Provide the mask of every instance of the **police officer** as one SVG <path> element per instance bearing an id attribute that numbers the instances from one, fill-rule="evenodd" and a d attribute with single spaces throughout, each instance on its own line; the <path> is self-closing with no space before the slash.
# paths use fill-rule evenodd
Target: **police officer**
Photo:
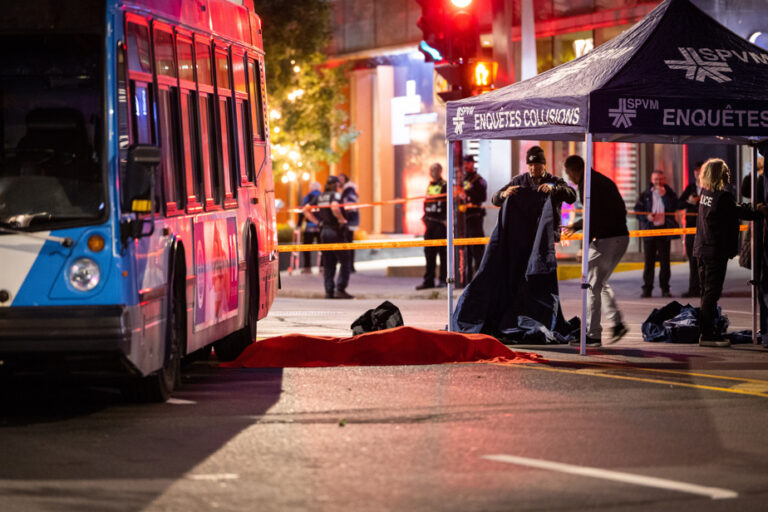
<path id="1" fill-rule="evenodd" d="M 442 177 L 442 166 L 438 163 L 433 163 L 429 171 L 432 180 L 427 189 L 427 198 L 424 202 L 424 215 L 422 219 L 425 225 L 424 240 L 445 239 L 447 234 L 446 223 L 446 200 L 447 183 Z M 440 257 L 439 287 L 446 286 L 447 266 L 447 252 L 446 247 L 424 247 L 426 263 L 426 269 L 423 283 L 415 288 L 419 290 L 434 288 L 434 282 L 437 258 Z M 438 196 L 433 199 L 428 196 Z"/>
<path id="2" fill-rule="evenodd" d="M 316 204 L 319 210 L 316 216 L 311 211 L 311 205 L 304 206 L 304 215 L 310 220 L 317 223 L 321 226 L 320 243 L 346 243 L 345 228 L 347 222 L 343 209 L 340 205 L 342 185 L 337 176 L 329 176 L 325 185 L 324 192 L 317 197 Z M 325 292 L 325 298 L 353 299 L 353 296 L 346 292 L 350 274 L 349 251 L 326 251 L 323 256 L 323 269 Z M 337 263 L 340 264 L 338 280 L 334 283 Z"/>
<path id="3" fill-rule="evenodd" d="M 484 237 L 483 221 L 485 216 L 485 210 L 481 207 L 487 198 L 487 183 L 477 172 L 475 168 L 475 159 L 473 155 L 465 155 L 463 159 L 463 167 L 464 175 L 462 195 L 466 209 L 465 213 L 466 229 L 465 234 L 466 238 Z M 479 267 L 484 251 L 484 244 L 470 245 L 467 250 L 466 271 L 467 280 L 471 280 L 474 273 Z"/>

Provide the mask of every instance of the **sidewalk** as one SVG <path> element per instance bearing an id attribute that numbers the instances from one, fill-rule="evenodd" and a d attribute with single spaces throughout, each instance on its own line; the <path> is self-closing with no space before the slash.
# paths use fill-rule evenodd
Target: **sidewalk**
<path id="1" fill-rule="evenodd" d="M 447 288 L 437 288 L 419 291 L 414 288 L 423 280 L 419 277 L 387 277 L 388 267 L 423 265 L 423 256 L 409 257 L 356 262 L 357 273 L 352 273 L 347 291 L 360 300 L 372 299 L 396 301 L 401 300 L 424 300 L 447 301 Z M 642 323 L 654 308 L 659 308 L 673 300 L 698 306 L 699 299 L 680 299 L 681 293 L 687 290 L 688 278 L 688 264 L 676 264 L 671 267 L 671 285 L 672 299 L 662 298 L 657 286 L 653 291 L 654 297 L 647 299 L 641 299 L 642 270 L 631 270 L 614 273 L 610 280 L 620 307 L 629 321 Z M 731 321 L 730 331 L 752 328 L 750 289 L 748 283 L 750 276 L 749 270 L 739 267 L 735 258 L 729 262 L 723 294 L 720 305 Z M 312 274 L 294 273 L 290 276 L 287 271 L 280 272 L 282 288 L 278 292 L 278 298 L 324 299 L 323 277 L 315 268 Z M 579 279 L 560 280 L 560 294 L 566 318 L 581 316 L 581 292 Z M 463 290 L 454 290 L 454 297 L 458 298 Z"/>

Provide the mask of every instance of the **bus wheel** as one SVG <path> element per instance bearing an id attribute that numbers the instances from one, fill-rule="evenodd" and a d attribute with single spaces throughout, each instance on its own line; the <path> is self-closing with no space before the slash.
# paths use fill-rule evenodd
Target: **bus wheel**
<path id="1" fill-rule="evenodd" d="M 257 331 L 258 311 L 260 299 L 259 294 L 258 267 L 258 251 L 255 236 L 251 236 L 251 240 L 246 259 L 247 264 L 246 277 L 246 298 L 247 304 L 246 321 L 243 328 L 214 343 L 214 350 L 218 359 L 224 361 L 231 361 L 237 358 L 257 337 Z"/>
<path id="2" fill-rule="evenodd" d="M 166 337 L 165 346 L 166 351 L 162 368 L 145 377 L 134 379 L 124 384 L 121 390 L 123 397 L 130 402 L 139 402 L 143 403 L 167 401 L 175 387 L 181 382 L 181 358 L 183 353 L 184 339 L 186 328 L 186 306 L 184 296 L 183 280 L 174 277 L 169 288 Z"/>

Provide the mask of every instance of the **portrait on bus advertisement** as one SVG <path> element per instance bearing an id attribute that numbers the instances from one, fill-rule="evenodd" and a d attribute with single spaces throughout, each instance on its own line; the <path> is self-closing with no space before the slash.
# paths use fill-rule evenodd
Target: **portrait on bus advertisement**
<path id="1" fill-rule="evenodd" d="M 208 327 L 237 314 L 238 304 L 238 258 L 236 217 L 205 219 L 194 223 L 194 256 L 196 281 L 195 288 L 195 302 L 194 325 L 196 331 Z"/>

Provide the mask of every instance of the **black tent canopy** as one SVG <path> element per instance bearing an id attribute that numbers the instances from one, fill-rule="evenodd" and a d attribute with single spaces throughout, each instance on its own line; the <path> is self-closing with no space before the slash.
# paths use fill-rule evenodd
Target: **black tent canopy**
<path id="1" fill-rule="evenodd" d="M 688 0 L 665 0 L 644 18 L 619 36 L 579 58 L 528 79 L 485 94 L 447 103 L 446 136 L 448 141 L 483 139 L 561 140 L 587 142 L 587 169 L 592 167 L 592 141 L 617 142 L 757 144 L 768 140 L 768 53 L 738 36 L 699 9 Z M 590 173 L 585 173 L 584 239 L 589 241 Z M 582 319 L 586 317 L 587 250 L 583 252 L 582 265 Z M 582 321 L 581 354 L 585 353 L 586 322 Z M 453 232 L 448 230 L 448 255 L 452 260 Z M 448 205 L 448 226 L 453 226 L 452 204 Z M 453 168 L 453 152 L 448 150 L 449 169 Z M 454 306 L 449 292 L 449 315 Z M 454 269 L 449 260 L 449 272 Z"/>
<path id="2" fill-rule="evenodd" d="M 745 143 L 768 138 L 768 53 L 738 36 L 700 10 L 688 0 L 666 0 L 630 29 L 584 56 L 524 81 L 485 94 L 447 103 L 447 140 L 482 139 L 584 140 L 585 133 L 592 133 L 595 139 L 613 142 L 708 143 Z"/>

